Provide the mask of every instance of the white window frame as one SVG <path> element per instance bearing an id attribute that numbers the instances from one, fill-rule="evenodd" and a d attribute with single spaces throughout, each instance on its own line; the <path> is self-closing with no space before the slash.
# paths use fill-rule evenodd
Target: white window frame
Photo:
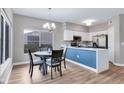
<path id="1" fill-rule="evenodd" d="M 3 28 L 4 26 L 3 31 L 4 31 L 3 34 L 4 35 L 3 38 L 4 36 L 3 41 L 3 59 L 2 57 L 3 60 L 2 61 L 3 63 L 7 61 L 10 57 L 10 55 L 11 49 L 9 49 L 9 57 L 6 59 L 5 58 L 5 22 L 7 22 L 9 26 L 9 48 L 10 48 L 11 43 L 10 45 L 11 42 L 10 39 L 11 41 L 10 30 L 11 32 L 11 27 L 10 22 L 6 15 L 6 14 L 2 8 L 1 11 L 1 15 L 3 16 L 4 20 L 4 24 Z"/>

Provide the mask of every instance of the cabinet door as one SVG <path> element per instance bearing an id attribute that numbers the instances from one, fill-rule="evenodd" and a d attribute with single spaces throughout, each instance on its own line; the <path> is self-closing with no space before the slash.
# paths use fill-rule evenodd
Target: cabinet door
<path id="1" fill-rule="evenodd" d="M 75 56 L 74 51 L 76 50 L 69 48 L 67 48 L 66 57 L 66 58 L 71 60 L 75 60 Z"/>
<path id="2" fill-rule="evenodd" d="M 83 32 L 82 33 L 82 41 L 90 41 L 90 38 L 89 33 Z"/>
<path id="3" fill-rule="evenodd" d="M 94 68 L 96 68 L 96 52 L 95 51 L 81 50 L 77 50 L 76 53 L 76 62 L 77 62 L 84 65 Z"/>
<path id="4" fill-rule="evenodd" d="M 94 68 L 96 68 L 96 52 L 94 51 L 83 50 L 77 49 L 73 49 L 69 48 L 67 49 L 66 58 L 81 64 Z"/>
<path id="5" fill-rule="evenodd" d="M 68 41 L 73 40 L 73 31 L 64 31 L 64 40 L 70 40 Z"/>
<path id="6" fill-rule="evenodd" d="M 82 32 L 77 31 L 73 31 L 73 35 L 76 36 L 82 36 Z"/>

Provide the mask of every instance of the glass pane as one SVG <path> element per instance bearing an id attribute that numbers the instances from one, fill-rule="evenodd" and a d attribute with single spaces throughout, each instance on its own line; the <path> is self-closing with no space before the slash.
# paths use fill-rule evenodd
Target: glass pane
<path id="1" fill-rule="evenodd" d="M 5 61 L 9 56 L 9 26 L 7 22 L 6 21 L 5 28 Z"/>
<path id="2" fill-rule="evenodd" d="M 47 50 L 49 49 L 47 48 L 52 48 L 52 33 L 48 32 L 36 31 L 28 30 L 24 30 L 24 53 L 27 53 L 27 49 L 30 49 L 32 51 L 30 52 L 35 52 L 39 50 L 44 50 L 42 51 Z"/>
<path id="3" fill-rule="evenodd" d="M 24 53 L 27 53 L 27 49 L 30 49 L 32 53 L 33 52 L 36 52 L 38 50 L 39 44 L 39 33 L 40 32 L 36 31 L 25 30 L 24 33 L 24 42 L 25 40 L 24 45 Z"/>
<path id="4" fill-rule="evenodd" d="M 0 39 L 0 63 L 2 63 L 3 59 L 3 32 L 4 28 L 3 30 L 4 23 L 3 19 L 4 21 L 2 14 L 1 16 L 1 26 Z"/>

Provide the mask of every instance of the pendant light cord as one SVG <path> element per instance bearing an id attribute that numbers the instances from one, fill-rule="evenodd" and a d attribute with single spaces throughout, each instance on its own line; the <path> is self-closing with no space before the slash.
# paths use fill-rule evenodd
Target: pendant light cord
<path id="1" fill-rule="evenodd" d="M 53 8 L 48 8 L 49 10 L 49 14 L 50 20 L 49 18 L 51 24 L 51 9 Z"/>

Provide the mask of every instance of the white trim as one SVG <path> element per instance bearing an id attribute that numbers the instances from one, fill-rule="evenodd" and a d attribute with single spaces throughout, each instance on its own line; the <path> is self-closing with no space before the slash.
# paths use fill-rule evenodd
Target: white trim
<path id="1" fill-rule="evenodd" d="M 5 84 L 8 84 L 9 79 L 12 71 L 13 65 L 12 65 L 9 72 L 7 77 L 5 81 Z"/>
<path id="2" fill-rule="evenodd" d="M 7 84 L 10 77 L 13 66 L 12 63 L 11 58 L 10 58 L 6 60 L 6 62 L 1 65 L 0 66 L 0 70 L 2 67 L 2 69 L 0 73 L 1 78 L 4 78 L 6 80 L 2 81 L 2 83 Z M 6 77 L 2 77 L 4 76 L 4 73 L 6 69 L 9 70 L 7 73 Z M 9 67 L 11 68 L 7 69 L 9 65 Z M 11 66 L 10 67 L 10 65 L 11 65 Z"/>
<path id="3" fill-rule="evenodd" d="M 91 70 L 97 73 L 99 72 L 95 69 L 90 67 L 76 62 L 77 61 L 71 61 L 73 60 L 66 59 L 66 61 L 73 63 L 80 66 Z"/>
<path id="4" fill-rule="evenodd" d="M 124 64 L 123 64 L 112 62 L 114 65 L 119 66 L 124 66 Z"/>
<path id="5" fill-rule="evenodd" d="M 29 64 L 31 62 L 29 61 L 20 61 L 22 62 L 17 62 L 13 63 L 13 66 L 20 65 Z M 32 61 L 36 61 L 38 60 L 34 60 Z"/>
<path id="6" fill-rule="evenodd" d="M 7 15 L 6 16 L 6 11 L 5 13 L 4 9 L 1 9 L 1 14 L 4 18 L 8 24 L 10 26 L 11 26 L 10 21 Z"/>
<path id="7" fill-rule="evenodd" d="M 17 62 L 13 63 L 13 66 L 20 65 L 29 64 L 29 61 L 20 61 L 22 62 Z"/>

